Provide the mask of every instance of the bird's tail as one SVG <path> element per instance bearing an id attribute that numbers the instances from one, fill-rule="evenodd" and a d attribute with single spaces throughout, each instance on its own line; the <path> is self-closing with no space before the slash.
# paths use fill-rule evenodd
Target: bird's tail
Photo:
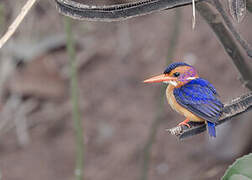
<path id="1" fill-rule="evenodd" d="M 211 122 L 207 122 L 208 132 L 211 138 L 212 137 L 216 137 L 216 133 L 215 124 Z"/>

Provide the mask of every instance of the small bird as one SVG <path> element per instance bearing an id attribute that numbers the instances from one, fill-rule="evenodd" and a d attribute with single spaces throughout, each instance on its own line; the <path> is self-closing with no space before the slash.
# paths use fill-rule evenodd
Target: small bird
<path id="1" fill-rule="evenodd" d="M 169 84 L 166 90 L 166 94 L 168 102 L 173 109 L 187 118 L 185 120 L 177 125 L 184 125 L 190 128 L 189 121 L 198 122 L 206 122 L 208 131 L 210 137 L 216 137 L 216 131 L 215 126 L 221 115 L 223 107 L 223 103 L 218 99 L 218 94 L 215 88 L 211 83 L 204 79 L 200 78 L 194 67 L 186 63 L 182 62 L 176 62 L 169 65 L 165 70 L 163 74 L 150 78 L 144 81 L 144 83 L 150 83 L 161 82 Z"/>

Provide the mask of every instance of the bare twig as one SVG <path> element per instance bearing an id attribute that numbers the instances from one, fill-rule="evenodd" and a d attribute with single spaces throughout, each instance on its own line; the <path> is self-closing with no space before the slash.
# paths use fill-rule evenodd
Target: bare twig
<path id="1" fill-rule="evenodd" d="M 228 30 L 222 22 L 221 19 L 220 15 L 211 8 L 210 5 L 205 2 L 201 2 L 196 4 L 196 8 L 212 29 L 216 35 L 218 37 L 226 52 L 230 57 L 233 63 L 239 72 L 241 76 L 241 80 L 242 80 L 244 85 L 251 90 L 252 90 L 252 73 L 251 69 L 249 65 L 246 61 L 239 48 L 239 47 L 233 39 L 232 36 Z"/>
<path id="2" fill-rule="evenodd" d="M 249 94 L 243 95 L 233 100 L 230 102 L 225 104 L 224 107 L 221 118 L 220 119 L 216 124 L 217 126 L 225 122 L 230 120 L 234 117 L 243 113 L 247 111 L 252 110 L 252 92 L 247 93 Z M 175 135 L 179 137 L 179 139 L 183 139 L 200 133 L 205 131 L 206 130 L 206 126 L 205 123 L 198 123 L 190 122 L 191 127 L 189 128 L 186 126 L 177 126 L 167 130 L 173 135 Z"/>
<path id="3" fill-rule="evenodd" d="M 67 36 L 67 50 L 69 57 L 69 64 L 71 83 L 71 91 L 72 111 L 72 115 L 74 123 L 76 144 L 76 160 L 75 175 L 75 179 L 78 180 L 83 180 L 83 176 L 84 156 L 84 148 L 83 131 L 82 122 L 79 108 L 78 87 L 77 73 L 76 60 L 76 54 L 74 45 L 75 45 L 73 38 L 72 27 L 71 19 L 67 17 L 65 19 L 65 28 Z"/>
<path id="4" fill-rule="evenodd" d="M 2 47 L 7 41 L 14 33 L 26 15 L 37 0 L 28 0 L 24 6 L 23 7 L 21 11 L 14 21 L 10 26 L 7 31 L 4 35 L 0 40 L 0 50 Z"/>

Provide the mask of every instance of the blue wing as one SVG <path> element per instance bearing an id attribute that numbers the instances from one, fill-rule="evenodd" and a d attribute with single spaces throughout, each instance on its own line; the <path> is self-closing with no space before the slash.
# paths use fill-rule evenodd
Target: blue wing
<path id="1" fill-rule="evenodd" d="M 223 105 L 217 97 L 218 95 L 214 86 L 207 81 L 203 79 L 199 78 L 197 78 L 184 85 L 179 88 L 175 88 L 174 91 L 174 95 L 178 103 L 190 111 L 194 114 L 210 122 L 214 123 L 219 120 L 222 111 Z"/>

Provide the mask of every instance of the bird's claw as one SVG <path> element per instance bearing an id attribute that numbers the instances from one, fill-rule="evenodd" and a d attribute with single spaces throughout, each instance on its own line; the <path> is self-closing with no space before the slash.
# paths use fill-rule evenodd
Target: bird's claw
<path id="1" fill-rule="evenodd" d="M 188 127 L 188 128 L 192 127 L 186 122 L 184 121 L 180 123 L 179 122 L 178 126 L 183 126 L 184 125 Z"/>

